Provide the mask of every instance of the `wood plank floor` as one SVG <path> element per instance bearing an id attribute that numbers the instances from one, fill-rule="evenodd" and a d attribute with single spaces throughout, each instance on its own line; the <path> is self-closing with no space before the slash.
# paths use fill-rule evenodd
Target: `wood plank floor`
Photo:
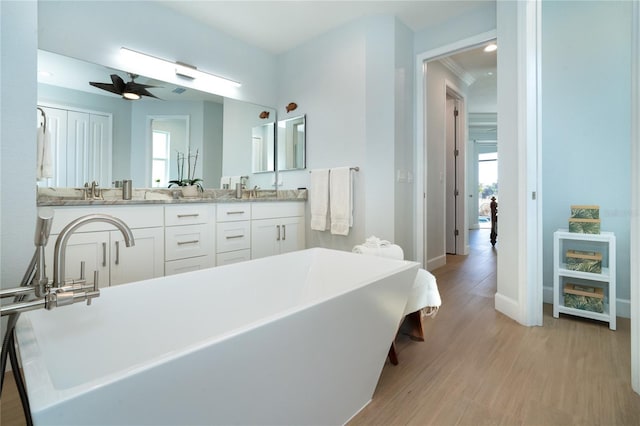
<path id="1" fill-rule="evenodd" d="M 630 320 L 618 318 L 618 331 L 609 331 L 607 324 L 564 316 L 557 320 L 552 317 L 551 306 L 545 306 L 544 327 L 523 327 L 494 310 L 495 278 L 495 253 L 488 242 L 488 229 L 471 232 L 472 250 L 470 256 L 449 256 L 446 266 L 434 271 L 443 300 L 443 306 L 436 317 L 425 321 L 426 342 L 417 342 L 401 335 L 397 340 L 400 364 L 396 367 L 386 363 L 372 402 L 351 421 L 350 425 L 569 425 L 640 425 L 640 397 L 630 389 Z M 1 402 L 0 423 L 4 426 L 25 425 L 12 375 L 8 373 Z"/>
<path id="2" fill-rule="evenodd" d="M 447 256 L 447 265 L 434 271 L 444 304 L 436 317 L 425 321 L 426 342 L 415 342 L 404 336 L 398 337 L 399 365 L 386 364 L 372 402 L 350 422 L 350 426 L 361 425 L 586 425 L 640 425 L 640 396 L 632 391 L 630 381 L 630 324 L 628 319 L 618 318 L 618 331 L 609 331 L 608 324 L 566 316 L 553 318 L 551 305 L 544 305 L 544 327 L 524 327 L 494 310 L 494 296 L 496 289 L 495 261 L 497 256 L 489 243 L 489 230 L 471 231 L 472 249 L 469 256 Z"/>

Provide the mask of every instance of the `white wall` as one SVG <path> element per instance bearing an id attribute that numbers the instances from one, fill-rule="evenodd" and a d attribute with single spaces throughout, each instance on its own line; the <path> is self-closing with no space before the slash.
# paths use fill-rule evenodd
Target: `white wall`
<path id="1" fill-rule="evenodd" d="M 631 47 L 631 2 L 558 2 L 544 1 L 542 10 L 542 125 L 544 268 L 544 285 L 551 288 L 553 282 L 553 232 L 559 228 L 566 228 L 571 204 L 598 204 L 601 209 L 601 230 L 615 232 L 617 241 L 617 279 L 618 315 L 629 318 L 630 280 L 629 242 L 631 209 L 629 196 L 631 177 L 630 171 Z"/>
<path id="2" fill-rule="evenodd" d="M 359 20 L 320 36 L 280 56 L 278 60 L 278 67 L 281 71 L 278 77 L 279 107 L 295 101 L 299 107 L 293 114 L 306 113 L 307 166 L 309 170 L 345 166 L 360 166 L 361 170 L 355 175 L 354 224 L 348 237 L 332 236 L 330 232 L 310 231 L 307 217 L 307 246 L 313 247 L 318 246 L 350 250 L 355 244 L 359 244 L 365 236 L 366 216 L 365 182 L 369 173 L 375 172 L 364 167 L 366 147 L 366 20 Z M 308 170 L 280 174 L 284 187 L 310 187 L 310 174 Z M 279 109 L 278 116 L 283 119 L 288 115 Z"/>
<path id="3" fill-rule="evenodd" d="M 36 55 L 37 41 L 35 29 L 37 21 L 36 5 L 32 2 L 20 2 L 0 1 L 0 91 L 2 98 L 0 105 L 0 288 L 15 287 L 19 285 L 35 250 L 33 240 L 35 233 L 36 214 L 35 198 L 36 194 L 35 175 L 36 151 L 35 141 L 36 117 Z M 1 330 L 5 331 L 6 321 L 3 317 Z"/>
<path id="4" fill-rule="evenodd" d="M 271 54 L 181 15 L 157 2 L 136 1 L 116 2 L 110 1 L 52 0 L 38 2 L 38 42 L 40 48 L 90 62 L 101 64 L 117 69 L 126 69 L 118 53 L 122 46 L 169 60 L 192 64 L 205 71 L 239 81 L 243 87 L 223 95 L 265 105 L 275 105 L 276 89 L 274 84 L 276 72 L 275 57 Z M 197 82 L 190 84 L 176 76 L 172 83 L 201 90 Z"/>
<path id="5" fill-rule="evenodd" d="M 401 23 L 396 21 L 395 74 L 395 154 L 395 231 L 395 243 L 403 247 L 406 259 L 416 260 L 415 247 L 415 231 L 413 225 L 415 218 L 414 200 L 415 196 L 415 179 L 414 118 L 414 76 L 413 32 Z"/>
<path id="6" fill-rule="evenodd" d="M 412 105 L 411 38 L 409 30 L 390 16 L 374 16 L 360 19 L 318 37 L 280 56 L 278 67 L 282 71 L 278 78 L 279 106 L 294 101 L 300 106 L 293 114 L 305 113 L 307 117 L 307 169 L 353 166 L 361 167 L 355 175 L 354 224 L 348 237 L 333 236 L 328 232 L 308 231 L 307 240 L 309 246 L 320 246 L 348 250 L 371 235 L 397 242 L 403 246 L 407 255 L 412 256 L 411 220 L 406 220 L 408 207 L 413 204 L 413 196 L 397 191 L 395 180 L 395 168 L 400 167 L 406 172 L 412 171 L 411 148 Z M 309 187 L 311 175 L 306 171 L 279 173 L 284 187 Z M 395 216 L 401 205 L 405 209 L 400 217 Z M 286 117 L 286 113 L 279 110 L 279 117 Z"/>
<path id="7" fill-rule="evenodd" d="M 260 112 L 264 110 L 264 106 L 247 103 L 225 98 L 224 103 L 223 126 L 223 138 L 224 142 L 222 168 L 222 176 L 250 176 L 246 187 L 251 188 L 257 185 L 262 189 L 273 189 L 275 173 L 271 172 L 261 173 L 252 173 L 252 131 L 253 127 L 265 124 L 265 120 L 259 118 Z M 219 182 L 212 187 L 220 187 Z"/>
<path id="8" fill-rule="evenodd" d="M 448 82 L 458 89 L 461 96 L 466 96 L 466 84 L 438 61 L 430 61 L 427 65 L 427 82 L 426 86 L 427 98 L 426 108 L 427 124 L 427 163 L 426 167 L 427 177 L 427 185 L 426 189 L 427 199 L 427 269 L 431 270 L 446 264 L 445 224 L 446 204 L 445 192 L 446 186 L 446 142 L 445 138 L 446 130 L 446 86 Z"/>
<path id="9" fill-rule="evenodd" d="M 35 2 L 24 2 L 2 1 L 0 5 L 0 49 L 2 53 L 0 65 L 0 91 L 2 98 L 0 111 L 0 286 L 5 288 L 18 286 L 35 250 L 33 239 L 35 234 L 36 212 L 35 198 L 36 194 L 35 176 L 36 148 L 35 144 L 37 92 L 36 88 L 37 12 Z"/>
<path id="10" fill-rule="evenodd" d="M 465 14 L 458 16 L 439 25 L 429 27 L 415 33 L 414 42 L 414 52 L 418 54 L 439 48 L 464 39 L 496 29 L 496 4 L 492 4 L 488 3 L 482 8 L 475 9 Z"/>

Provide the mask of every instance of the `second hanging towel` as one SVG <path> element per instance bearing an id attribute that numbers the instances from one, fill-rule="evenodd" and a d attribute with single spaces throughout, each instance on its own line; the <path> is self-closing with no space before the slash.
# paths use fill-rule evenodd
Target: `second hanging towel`
<path id="1" fill-rule="evenodd" d="M 347 236 L 349 232 L 349 228 L 353 225 L 353 208 L 352 173 L 350 167 L 331 168 L 330 175 L 330 186 L 329 191 L 331 230 L 331 234 Z"/>

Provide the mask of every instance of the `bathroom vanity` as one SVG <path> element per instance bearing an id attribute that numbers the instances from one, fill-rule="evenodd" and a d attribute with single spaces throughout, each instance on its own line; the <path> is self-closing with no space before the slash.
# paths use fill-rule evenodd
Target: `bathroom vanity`
<path id="1" fill-rule="evenodd" d="M 53 248 L 57 236 L 65 225 L 78 217 L 92 213 L 102 213 L 121 218 L 132 230 L 136 243 L 134 247 L 125 247 L 120 234 L 106 223 L 90 224 L 74 233 L 69 240 L 65 265 L 68 279 L 79 278 L 81 262 L 85 262 L 87 275 L 91 281 L 92 271 L 98 271 L 99 288 L 103 288 L 120 284 L 181 273 L 304 249 L 305 245 L 305 221 L 306 191 L 246 191 L 246 197 L 236 200 L 229 191 L 206 190 L 199 199 L 174 198 L 175 194 L 170 190 L 136 189 L 131 201 L 118 198 L 118 190 L 104 190 L 102 200 L 83 200 L 74 189 L 40 190 L 38 206 L 52 206 L 55 211 L 49 243 L 46 250 L 47 265 L 53 265 Z"/>

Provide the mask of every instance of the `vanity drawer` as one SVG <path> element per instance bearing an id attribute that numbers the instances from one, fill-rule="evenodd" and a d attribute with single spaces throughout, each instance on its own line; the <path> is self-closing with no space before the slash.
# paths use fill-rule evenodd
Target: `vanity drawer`
<path id="1" fill-rule="evenodd" d="M 218 223 L 216 231 L 217 253 L 221 253 L 226 252 L 245 249 L 250 249 L 251 235 L 250 230 L 251 228 L 250 221 L 239 221 L 237 222 L 228 222 Z"/>
<path id="2" fill-rule="evenodd" d="M 213 216 L 213 209 L 216 207 L 203 204 L 191 204 L 187 205 L 179 205 L 165 206 L 165 218 L 164 220 L 165 226 L 187 225 L 208 223 Z"/>
<path id="3" fill-rule="evenodd" d="M 217 258 L 216 265 L 219 266 L 231 264 L 251 260 L 251 250 L 249 249 L 244 250 L 240 250 L 229 252 L 221 253 L 217 254 Z"/>
<path id="4" fill-rule="evenodd" d="M 66 225 L 73 220 L 85 215 L 98 213 L 105 214 L 116 217 L 122 220 L 132 229 L 140 228 L 161 227 L 163 224 L 163 218 L 164 212 L 162 206 L 94 206 L 72 207 L 58 207 L 54 208 L 54 217 L 51 230 L 51 234 L 59 234 Z M 117 229 L 113 225 L 103 222 L 94 222 L 81 226 L 77 232 L 91 232 Z"/>
<path id="5" fill-rule="evenodd" d="M 219 204 L 217 207 L 217 222 L 227 222 L 232 221 L 251 220 L 251 203 L 231 203 L 229 204 Z"/>
<path id="6" fill-rule="evenodd" d="M 210 256 L 202 256 L 198 257 L 169 261 L 165 262 L 165 276 L 172 275 L 204 269 L 209 268 L 214 266 L 212 261 L 214 257 Z"/>
<path id="7" fill-rule="evenodd" d="M 305 203 L 300 201 L 286 202 L 265 202 L 255 203 L 252 207 L 252 219 L 266 219 L 286 217 L 296 217 L 305 215 Z"/>
<path id="8" fill-rule="evenodd" d="M 174 260 L 207 255 L 210 251 L 209 245 L 212 238 L 208 229 L 208 225 L 201 224 L 195 225 L 188 225 L 176 227 L 165 227 L 165 261 Z"/>

